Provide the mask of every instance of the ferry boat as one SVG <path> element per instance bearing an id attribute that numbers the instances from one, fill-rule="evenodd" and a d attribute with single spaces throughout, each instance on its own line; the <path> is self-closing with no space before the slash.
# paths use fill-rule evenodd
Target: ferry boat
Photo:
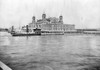
<path id="1" fill-rule="evenodd" d="M 34 29 L 30 32 L 28 28 L 28 26 L 26 26 L 26 31 L 22 31 L 22 30 L 17 31 L 13 30 L 15 28 L 13 27 L 11 31 L 12 32 L 10 32 L 12 36 L 30 36 L 41 35 L 41 29 L 35 28 L 37 29 Z"/>
<path id="2" fill-rule="evenodd" d="M 38 29 L 33 29 L 36 31 L 32 33 L 28 32 L 14 32 L 16 31 L 10 33 L 12 34 L 10 35 L 15 36 L 30 36 L 41 35 L 41 32 L 40 31 L 42 30 Z"/>

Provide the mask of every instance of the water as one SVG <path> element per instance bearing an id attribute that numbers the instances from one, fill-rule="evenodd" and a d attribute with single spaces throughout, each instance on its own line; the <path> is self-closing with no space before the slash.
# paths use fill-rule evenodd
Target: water
<path id="1" fill-rule="evenodd" d="M 10 35 L 6 33 L 0 33 L 0 60 L 6 64 L 14 70 L 92 70 L 98 70 L 100 63 L 100 36 L 88 35 L 89 36 L 83 35 L 56 35 L 40 36 L 22 37 L 13 37 Z"/>

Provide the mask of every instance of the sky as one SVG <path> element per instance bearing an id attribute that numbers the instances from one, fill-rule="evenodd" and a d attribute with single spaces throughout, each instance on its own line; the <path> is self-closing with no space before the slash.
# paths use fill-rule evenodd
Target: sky
<path id="1" fill-rule="evenodd" d="M 64 24 L 75 24 L 76 28 L 100 28 L 100 0 L 0 0 L 0 27 L 4 27 L 4 28 L 8 27 L 6 28 L 13 26 L 17 27 L 25 25 L 27 25 L 27 24 L 32 22 L 32 16 L 36 16 L 36 19 L 40 19 L 42 18 L 42 14 L 45 12 L 48 18 L 49 17 L 60 17 L 58 16 L 63 15 L 63 18 Z"/>

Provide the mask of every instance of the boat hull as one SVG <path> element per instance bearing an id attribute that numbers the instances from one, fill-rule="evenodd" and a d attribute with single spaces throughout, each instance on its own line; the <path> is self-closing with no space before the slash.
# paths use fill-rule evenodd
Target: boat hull
<path id="1" fill-rule="evenodd" d="M 37 34 L 34 33 L 30 34 L 10 34 L 13 36 L 38 36 L 39 35 L 40 36 L 42 34 Z"/>

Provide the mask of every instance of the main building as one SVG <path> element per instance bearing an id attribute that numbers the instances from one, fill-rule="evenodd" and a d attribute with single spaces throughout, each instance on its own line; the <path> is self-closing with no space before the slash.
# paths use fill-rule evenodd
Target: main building
<path id="1" fill-rule="evenodd" d="M 32 17 L 32 23 L 29 23 L 28 26 L 30 32 L 34 32 L 31 30 L 37 29 L 35 28 L 40 29 L 42 30 L 40 31 L 49 32 L 64 32 L 71 31 L 75 30 L 75 25 L 73 24 L 63 24 L 63 16 L 59 16 L 59 18 L 53 17 L 49 17 L 47 18 L 45 13 L 43 14 L 42 15 L 42 19 L 40 19 L 36 20 L 35 16 Z"/>

